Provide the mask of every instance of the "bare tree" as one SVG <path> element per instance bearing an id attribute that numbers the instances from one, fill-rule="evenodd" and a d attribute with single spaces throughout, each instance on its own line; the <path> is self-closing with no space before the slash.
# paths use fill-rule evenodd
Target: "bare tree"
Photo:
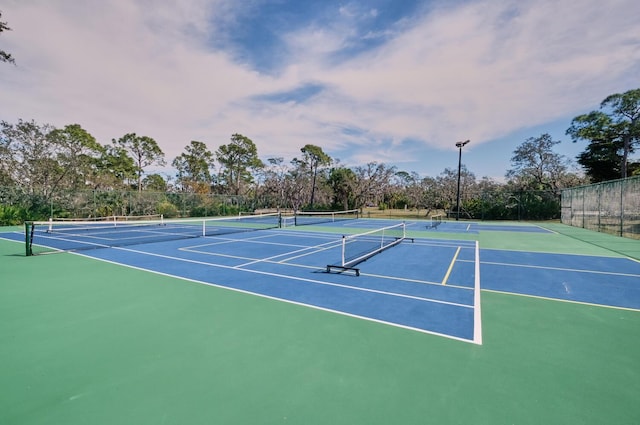
<path id="1" fill-rule="evenodd" d="M 0 61 L 5 62 L 11 63 L 15 64 L 15 61 L 11 54 L 8 53 L 3 50 L 0 50 Z M 0 33 L 4 31 L 9 31 L 12 29 L 8 27 L 6 22 L 1 22 L 0 20 Z M 2 15 L 2 14 L 1 10 L 0 13 L 0 19 Z"/>

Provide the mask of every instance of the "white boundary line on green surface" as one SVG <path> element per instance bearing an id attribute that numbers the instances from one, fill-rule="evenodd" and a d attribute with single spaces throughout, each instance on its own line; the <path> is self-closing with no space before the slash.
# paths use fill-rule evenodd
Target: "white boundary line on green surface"
<path id="1" fill-rule="evenodd" d="M 115 261 L 98 258 L 76 252 L 69 253 L 75 255 L 124 267 L 147 272 L 163 276 L 174 278 L 181 280 L 246 294 L 272 300 L 328 312 L 373 322 L 422 333 L 441 337 L 467 343 L 473 343 L 476 341 L 437 332 L 391 322 L 341 311 L 276 297 L 214 283 L 207 282 L 135 266 L 120 263 Z M 132 251 L 147 255 L 171 258 L 183 261 L 197 262 L 198 261 L 188 260 L 158 254 L 154 254 L 122 248 L 112 248 L 116 249 Z M 254 273 L 292 278 L 291 276 L 287 276 L 263 272 L 244 269 L 235 269 L 238 270 Z M 202 263 L 211 266 L 227 268 L 234 268 L 207 263 Z M 432 302 L 455 305 L 459 304 L 432 300 Z M 309 279 L 293 278 L 299 280 L 307 280 L 311 282 L 316 282 Z M 411 298 L 420 299 L 420 297 L 403 296 L 406 298 Z M 461 307 L 471 308 L 471 306 L 460 304 Z M 402 297 L 402 294 L 389 294 Z M 424 301 L 430 302 L 430 300 L 423 298 Z M 358 289 L 353 287 L 346 287 L 350 289 Z M 371 291 L 374 292 L 382 292 L 380 291 Z M 318 282 L 323 283 L 328 284 L 325 282 Z"/>
<path id="2" fill-rule="evenodd" d="M 476 241 L 475 252 L 475 268 L 474 297 L 474 333 L 473 342 L 479 345 L 482 345 L 482 327 L 481 304 L 480 293 L 481 295 L 480 276 L 480 272 L 479 243 L 480 242 Z"/>
<path id="3" fill-rule="evenodd" d="M 593 307 L 597 307 L 625 311 L 640 312 L 640 309 L 628 307 L 613 306 L 604 304 L 600 304 L 573 300 L 564 299 L 548 297 L 536 295 L 505 291 L 489 289 L 483 289 L 484 292 L 515 296 L 526 298 L 541 299 L 539 300 L 554 301 L 569 304 L 574 304 Z"/>
<path id="4" fill-rule="evenodd" d="M 346 285 L 273 273 L 215 264 L 165 255 L 146 252 L 124 247 L 110 247 L 113 249 L 133 252 L 141 254 L 216 267 L 231 269 L 247 272 L 291 279 L 332 286 L 342 287 L 346 289 L 369 292 L 421 301 L 474 309 L 474 331 L 473 340 L 410 326 L 327 308 L 267 295 L 214 283 L 207 282 L 153 270 L 142 267 L 124 264 L 116 261 L 98 258 L 80 252 L 68 251 L 59 251 L 86 258 L 138 270 L 191 282 L 247 294 L 264 298 L 315 309 L 382 324 L 468 343 L 481 344 L 481 338 L 478 317 L 479 297 L 477 288 L 474 297 L 474 305 L 469 305 L 422 297 Z M 0 237 L 1 239 L 16 243 L 25 243 L 20 241 Z M 479 288 L 479 275 L 477 270 L 475 287 Z M 450 286 L 462 289 L 472 289 L 467 287 L 459 287 L 455 285 Z M 410 281 L 406 279 L 399 279 Z"/>

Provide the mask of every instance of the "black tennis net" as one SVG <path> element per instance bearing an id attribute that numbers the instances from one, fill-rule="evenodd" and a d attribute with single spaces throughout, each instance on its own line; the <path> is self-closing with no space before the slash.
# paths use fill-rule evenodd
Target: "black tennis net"
<path id="1" fill-rule="evenodd" d="M 25 223 L 26 256 L 34 254 L 34 246 L 42 246 L 57 251 L 72 251 L 98 248 L 124 246 L 191 238 L 220 235 L 243 232 L 271 229 L 280 227 L 280 213 L 245 216 L 237 216 L 191 219 L 128 220 L 80 221 L 37 221 Z"/>
<path id="2" fill-rule="evenodd" d="M 328 211 L 296 212 L 294 216 L 295 226 L 310 225 L 314 225 L 355 219 L 359 218 L 359 210 L 355 209 L 356 210 L 334 211 Z"/>
<path id="3" fill-rule="evenodd" d="M 355 266 L 377 254 L 400 243 L 406 239 L 413 241 L 413 239 L 406 236 L 406 227 L 405 222 L 361 233 L 343 236 L 341 246 L 341 258 L 338 264 L 327 265 L 327 272 L 337 269 L 343 271 L 354 271 L 357 277 L 360 275 L 360 269 Z"/>

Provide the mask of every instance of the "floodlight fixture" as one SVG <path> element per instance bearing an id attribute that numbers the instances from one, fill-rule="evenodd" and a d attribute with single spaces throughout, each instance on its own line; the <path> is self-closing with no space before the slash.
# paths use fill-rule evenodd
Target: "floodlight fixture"
<path id="1" fill-rule="evenodd" d="M 455 146 L 460 149 L 459 150 L 458 172 L 457 185 L 457 193 L 456 214 L 456 221 L 460 220 L 459 219 L 460 213 L 460 191 L 461 169 L 461 159 L 462 147 L 469 143 L 471 141 L 469 140 L 456 142 Z"/>

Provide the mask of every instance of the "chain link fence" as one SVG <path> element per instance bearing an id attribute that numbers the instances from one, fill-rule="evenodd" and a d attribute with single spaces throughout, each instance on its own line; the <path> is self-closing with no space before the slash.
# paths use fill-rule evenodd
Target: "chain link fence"
<path id="1" fill-rule="evenodd" d="M 460 218 L 465 218 L 479 220 L 510 220 L 519 221 L 528 220 L 535 221 L 560 219 L 560 194 L 552 191 L 541 191 L 523 190 L 519 191 L 497 190 L 495 191 L 483 191 L 476 193 L 465 194 L 462 203 Z"/>
<path id="2" fill-rule="evenodd" d="M 629 238 L 640 239 L 640 175 L 631 178 L 609 181 L 591 185 L 571 188 L 562 190 L 561 223 L 573 226 Z"/>

